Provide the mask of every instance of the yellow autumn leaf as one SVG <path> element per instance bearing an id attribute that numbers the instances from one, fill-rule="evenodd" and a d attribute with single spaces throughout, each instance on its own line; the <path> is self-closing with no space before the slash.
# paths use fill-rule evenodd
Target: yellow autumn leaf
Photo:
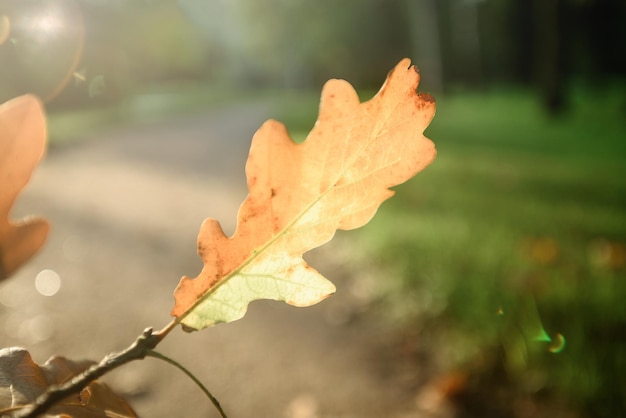
<path id="1" fill-rule="evenodd" d="M 237 227 L 233 237 L 226 237 L 217 221 L 209 218 L 202 223 L 197 248 L 205 266 L 196 278 L 183 277 L 175 291 L 175 305 L 171 314 L 188 330 L 198 330 L 222 322 L 230 322 L 242 317 L 251 301 L 259 299 L 281 300 L 295 306 L 311 306 L 335 292 L 335 286 L 301 259 L 304 253 L 329 241 L 338 229 L 347 230 L 361 227 L 371 219 L 382 202 L 394 194 L 389 188 L 407 181 L 431 162 L 436 154 L 434 144 L 422 134 L 435 114 L 435 103 L 432 97 L 418 93 L 419 73 L 405 58 L 393 70 L 376 96 L 361 104 L 354 88 L 345 80 L 330 80 L 323 88 L 318 119 L 314 127 L 302 144 L 293 143 L 281 122 L 269 120 L 255 133 L 246 166 L 249 194 L 239 210 Z"/>
<path id="2" fill-rule="evenodd" d="M 9 220 L 10 212 L 18 195 L 28 182 L 34 169 L 43 156 L 45 150 L 47 134 L 43 108 L 39 100 L 33 96 L 25 95 L 14 99 L 0 105 L 0 279 L 6 278 L 37 252 L 44 242 L 50 227 L 45 220 L 37 218 L 30 218 L 14 223 Z"/>

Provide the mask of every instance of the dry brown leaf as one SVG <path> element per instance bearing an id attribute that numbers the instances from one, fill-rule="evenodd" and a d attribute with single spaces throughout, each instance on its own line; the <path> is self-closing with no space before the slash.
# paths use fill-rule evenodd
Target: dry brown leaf
<path id="1" fill-rule="evenodd" d="M 85 370 L 95 363 L 88 361 L 74 362 L 61 357 L 52 357 L 41 367 L 34 362 L 26 350 L 14 347 L 0 350 L 0 413 L 14 411 L 25 405 L 31 403 L 51 385 L 64 383 Z M 51 407 L 44 417 L 54 417 L 65 416 L 73 418 L 121 418 L 137 416 L 129 405 L 106 385 L 97 381 L 93 381 L 78 394 L 70 396 Z"/>
<path id="2" fill-rule="evenodd" d="M 194 280 L 183 276 L 175 292 L 175 305 L 171 314 L 187 329 L 200 329 L 221 322 L 233 321 L 243 316 L 250 301 L 258 299 L 282 300 L 294 306 L 308 306 L 316 303 L 335 292 L 334 285 L 305 263 L 302 257 L 304 253 L 329 241 L 337 229 L 349 230 L 362 226 L 371 219 L 382 202 L 394 194 L 389 188 L 404 182 L 428 165 L 435 157 L 435 146 L 422 134 L 435 113 L 435 104 L 431 96 L 416 93 L 420 75 L 406 58 L 396 66 L 377 95 L 363 104 L 349 83 L 342 80 L 330 80 L 323 89 L 318 120 L 305 141 L 300 144 L 293 143 L 282 123 L 270 120 L 259 129 L 253 139 L 246 168 L 249 195 L 239 209 L 237 229 L 231 238 L 226 237 L 217 221 L 208 218 L 202 225 L 198 239 L 198 250 L 204 264 L 202 271 Z"/>
<path id="3" fill-rule="evenodd" d="M 47 133 L 43 108 L 39 100 L 35 96 L 25 95 L 14 99 L 0 105 L 0 279 L 7 278 L 24 263 L 35 254 L 45 241 L 50 226 L 45 220 L 37 218 L 24 219 L 16 223 L 9 222 L 10 211 L 18 195 L 28 182 L 34 169 L 44 154 Z"/>

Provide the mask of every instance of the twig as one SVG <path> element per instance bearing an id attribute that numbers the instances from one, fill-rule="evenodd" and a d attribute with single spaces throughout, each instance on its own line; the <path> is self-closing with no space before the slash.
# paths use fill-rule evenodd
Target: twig
<path id="1" fill-rule="evenodd" d="M 13 418 L 34 418 L 43 413 L 55 403 L 72 394 L 79 392 L 92 381 L 121 366 L 132 361 L 145 358 L 160 342 L 176 324 L 176 320 L 172 322 L 162 330 L 155 333 L 152 328 L 148 328 L 125 350 L 107 355 L 100 363 L 89 368 L 65 383 L 58 385 L 52 385 L 31 404 L 27 405 L 20 410 L 13 414 Z"/>
<path id="2" fill-rule="evenodd" d="M 219 413 L 222 418 L 228 418 L 216 397 L 202 384 L 199 379 L 194 376 L 191 372 L 179 363 L 172 359 L 156 351 L 150 350 L 147 354 L 147 356 L 156 358 L 164 361 L 173 366 L 177 368 L 187 375 L 203 392 L 210 400 Z"/>

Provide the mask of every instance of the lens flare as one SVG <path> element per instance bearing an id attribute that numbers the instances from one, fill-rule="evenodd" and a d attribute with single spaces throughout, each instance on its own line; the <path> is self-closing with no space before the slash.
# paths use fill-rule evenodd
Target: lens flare
<path id="1" fill-rule="evenodd" d="M 86 74 L 86 68 L 82 68 L 81 70 L 78 70 L 73 73 L 74 83 L 77 86 L 86 82 L 87 79 Z"/>
<path id="2" fill-rule="evenodd" d="M 57 15 L 50 14 L 46 14 L 37 18 L 34 22 L 37 29 L 47 36 L 50 36 L 63 29 L 65 25 L 61 16 Z"/>
<path id="3" fill-rule="evenodd" d="M 533 339 L 534 341 L 541 342 L 551 342 L 552 340 L 543 327 L 542 326 L 538 333 Z"/>
<path id="4" fill-rule="evenodd" d="M 36 289 L 41 295 L 46 296 L 53 296 L 58 293 L 61 287 L 61 279 L 59 275 L 53 270 L 46 269 L 38 273 L 35 279 L 35 285 Z"/>
<path id="5" fill-rule="evenodd" d="M 88 90 L 88 94 L 90 98 L 92 98 L 104 94 L 106 87 L 105 81 L 103 75 L 96 75 L 89 83 Z"/>
<path id="6" fill-rule="evenodd" d="M 554 340 L 547 350 L 551 352 L 552 353 L 559 353 L 563 351 L 565 349 L 566 343 L 565 337 L 561 334 L 557 333 Z"/>
<path id="7" fill-rule="evenodd" d="M 1 63 L 9 67 L 6 84 L 13 87 L 11 93 L 15 95 L 30 93 L 36 94 L 47 102 L 59 95 L 73 78 L 82 57 L 85 39 L 85 31 L 82 13 L 76 0 L 50 0 L 43 2 L 19 2 L 11 3 L 12 7 L 0 16 L 0 44 L 12 42 L 11 59 Z"/>

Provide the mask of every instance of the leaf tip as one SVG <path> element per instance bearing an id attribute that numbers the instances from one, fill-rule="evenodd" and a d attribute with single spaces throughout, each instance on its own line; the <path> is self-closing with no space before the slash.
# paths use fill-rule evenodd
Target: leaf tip
<path id="1" fill-rule="evenodd" d="M 414 71 L 419 72 L 417 68 L 411 63 L 411 59 L 407 57 L 405 57 L 397 64 L 395 68 L 413 69 Z"/>

